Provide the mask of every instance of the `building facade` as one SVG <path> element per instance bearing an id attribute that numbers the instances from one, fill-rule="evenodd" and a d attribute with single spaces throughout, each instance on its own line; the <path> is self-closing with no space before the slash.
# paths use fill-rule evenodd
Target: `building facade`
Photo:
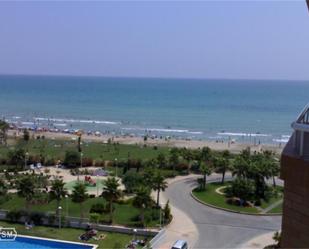
<path id="1" fill-rule="evenodd" d="M 283 151 L 281 159 L 281 177 L 284 181 L 284 199 L 283 206 L 282 229 L 281 248 L 309 248 L 309 105 L 304 109 L 295 122 L 292 123 L 292 127 L 294 131 L 289 141 Z"/>

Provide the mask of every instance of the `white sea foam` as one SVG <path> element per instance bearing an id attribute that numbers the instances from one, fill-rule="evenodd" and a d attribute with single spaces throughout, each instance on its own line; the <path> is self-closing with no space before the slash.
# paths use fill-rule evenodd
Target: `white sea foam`
<path id="1" fill-rule="evenodd" d="M 274 142 L 281 143 L 286 143 L 290 140 L 287 138 L 283 138 L 279 139 L 275 139 L 271 140 Z"/>
<path id="2" fill-rule="evenodd" d="M 184 129 L 173 129 L 157 128 L 141 128 L 139 127 L 135 128 L 129 127 L 124 127 L 123 130 L 139 130 L 155 132 L 173 133 L 185 133 L 199 135 L 204 133 L 200 131 L 191 131 Z"/>
<path id="3" fill-rule="evenodd" d="M 26 125 L 34 125 L 34 122 L 21 122 L 21 124 Z"/>
<path id="4" fill-rule="evenodd" d="M 57 126 L 59 126 L 64 127 L 68 125 L 64 123 L 55 123 L 52 125 Z"/>
<path id="5" fill-rule="evenodd" d="M 272 135 L 267 134 L 251 133 L 240 133 L 224 132 L 220 132 L 218 133 L 217 134 L 217 135 L 224 136 L 238 136 L 251 137 L 249 136 L 254 137 L 268 137 Z"/>
<path id="6" fill-rule="evenodd" d="M 118 122 L 109 121 L 93 120 L 86 120 L 72 119 L 54 118 L 48 118 L 36 117 L 35 120 L 42 121 L 62 122 L 69 123 L 81 123 L 98 124 L 105 124 L 114 125 L 121 124 Z"/>

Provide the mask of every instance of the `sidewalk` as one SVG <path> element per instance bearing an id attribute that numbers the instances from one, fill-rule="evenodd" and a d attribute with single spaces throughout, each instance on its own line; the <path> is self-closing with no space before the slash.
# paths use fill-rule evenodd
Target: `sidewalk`
<path id="1" fill-rule="evenodd" d="M 272 238 L 275 232 L 268 232 L 270 233 L 263 234 L 259 236 L 252 239 L 241 246 L 242 249 L 262 249 L 267 246 L 276 243 Z"/>
<path id="2" fill-rule="evenodd" d="M 171 202 L 170 203 L 171 211 L 173 216 L 173 220 L 165 229 L 165 233 L 161 240 L 155 245 L 154 245 L 153 249 L 170 249 L 174 242 L 179 239 L 183 239 L 187 241 L 190 247 L 190 248 L 194 248 L 194 244 L 195 244 L 199 236 L 198 231 L 195 225 L 189 217 L 185 213 L 173 206 Z M 198 177 L 198 175 L 189 175 L 187 176 L 178 176 L 174 178 L 167 180 L 169 186 L 174 183 L 181 180 L 187 179 L 194 178 Z M 161 192 L 160 197 L 160 203 L 166 203 L 167 199 L 164 192 Z M 156 200 L 156 192 L 152 192 L 152 197 Z"/>

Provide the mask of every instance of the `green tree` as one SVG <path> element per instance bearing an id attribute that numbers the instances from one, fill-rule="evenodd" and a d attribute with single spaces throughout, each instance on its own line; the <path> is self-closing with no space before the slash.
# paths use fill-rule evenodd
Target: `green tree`
<path id="1" fill-rule="evenodd" d="M 0 198 L 3 200 L 7 199 L 8 195 L 7 196 L 8 191 L 8 187 L 7 184 L 4 179 L 0 178 Z"/>
<path id="2" fill-rule="evenodd" d="M 67 192 L 65 188 L 64 187 L 65 184 L 62 179 L 55 178 L 51 183 L 51 188 L 49 192 L 50 199 L 52 200 L 56 200 L 57 207 L 56 208 L 56 212 L 58 215 L 58 208 L 60 205 L 61 200 L 66 196 Z"/>
<path id="3" fill-rule="evenodd" d="M 156 170 L 153 176 L 152 183 L 153 183 L 152 188 L 153 190 L 157 191 L 157 201 L 156 201 L 158 208 L 159 206 L 160 191 L 165 191 L 165 190 L 167 187 L 168 186 L 166 181 L 160 170 Z"/>
<path id="4" fill-rule="evenodd" d="M 230 169 L 229 160 L 225 158 L 222 156 L 218 157 L 215 157 L 214 162 L 215 168 L 217 173 L 221 173 L 222 175 L 221 183 L 223 184 L 224 183 L 226 171 L 228 171 Z"/>
<path id="5" fill-rule="evenodd" d="M 170 220 L 172 215 L 171 214 L 171 209 L 169 204 L 169 200 L 168 200 L 164 207 L 163 212 L 164 215 L 164 219 L 166 222 Z"/>
<path id="6" fill-rule="evenodd" d="M 117 179 L 114 177 L 108 177 L 107 180 L 105 180 L 102 194 L 103 198 L 109 203 L 110 213 L 110 222 L 113 223 L 113 203 L 117 201 L 121 196 L 121 192 L 119 189 L 120 184 L 118 183 L 118 179 Z"/>
<path id="7" fill-rule="evenodd" d="M 22 166 L 24 165 L 25 161 L 26 154 L 24 150 L 20 148 L 20 149 L 9 150 L 8 155 L 8 160 L 11 165 Z"/>
<path id="8" fill-rule="evenodd" d="M 80 162 L 81 160 L 80 155 L 81 154 L 76 151 L 66 151 L 65 153 L 64 164 L 65 166 L 73 168 L 78 167 L 80 166 Z"/>
<path id="9" fill-rule="evenodd" d="M 212 156 L 212 152 L 210 148 L 208 147 L 203 147 L 200 154 L 200 160 L 207 162 L 211 160 Z"/>
<path id="10" fill-rule="evenodd" d="M 280 166 L 279 162 L 275 159 L 275 156 L 273 152 L 268 150 L 265 150 L 263 153 L 264 159 L 265 157 L 265 162 L 267 166 L 266 166 L 270 171 L 270 176 L 272 177 L 273 181 L 273 185 L 275 188 L 276 184 L 275 177 L 279 175 L 280 170 Z"/>
<path id="11" fill-rule="evenodd" d="M 0 120 L 0 144 L 7 145 L 7 132 L 9 128 L 9 124 L 5 121 L 4 120 Z"/>
<path id="12" fill-rule="evenodd" d="M 212 168 L 210 166 L 203 162 L 201 162 L 200 165 L 200 171 L 203 176 L 203 189 L 206 189 L 206 186 L 207 176 L 211 175 L 212 171 Z"/>
<path id="13" fill-rule="evenodd" d="M 231 185 L 227 187 L 226 191 L 228 196 L 234 196 L 239 198 L 245 202 L 252 199 L 254 197 L 255 187 L 254 189 L 254 184 L 252 180 L 250 180 L 238 177 L 233 181 Z"/>
<path id="14" fill-rule="evenodd" d="M 24 129 L 23 132 L 23 140 L 25 141 L 29 141 L 30 139 L 30 135 L 28 129 Z"/>
<path id="15" fill-rule="evenodd" d="M 35 196 L 36 188 L 37 187 L 35 183 L 34 177 L 30 175 L 24 175 L 17 180 L 16 184 L 17 192 L 18 196 L 19 196 L 25 199 L 25 206 L 27 210 L 30 210 L 31 202 Z"/>
<path id="16" fill-rule="evenodd" d="M 129 171 L 124 175 L 122 179 L 122 183 L 123 183 L 126 189 L 127 193 L 132 193 L 142 184 L 143 180 L 143 176 L 141 174 L 131 171 Z"/>
<path id="17" fill-rule="evenodd" d="M 88 195 L 86 187 L 84 183 L 79 183 L 79 182 L 74 185 L 74 187 L 71 196 L 73 202 L 81 204 L 80 205 L 80 214 L 81 220 L 84 216 L 83 203 L 87 200 L 89 196 Z"/>
<path id="18" fill-rule="evenodd" d="M 179 161 L 179 156 L 178 149 L 176 148 L 172 148 L 170 151 L 169 159 L 169 163 L 172 167 L 174 172 L 175 172 L 176 165 L 178 165 Z"/>
<path id="19" fill-rule="evenodd" d="M 240 155 L 236 156 L 233 162 L 232 169 L 232 175 L 241 178 L 246 178 L 248 174 L 249 164 L 250 164 L 249 159 Z"/>
<path id="20" fill-rule="evenodd" d="M 144 210 L 149 207 L 151 206 L 152 200 L 150 194 L 150 189 L 144 186 L 141 186 L 137 189 L 136 194 L 133 200 L 133 205 L 137 208 L 139 208 L 141 213 L 140 216 L 143 227 L 145 226 L 144 217 Z"/>
<path id="21" fill-rule="evenodd" d="M 166 165 L 166 158 L 164 154 L 163 153 L 159 153 L 157 157 L 157 161 L 159 168 L 164 168 Z"/>

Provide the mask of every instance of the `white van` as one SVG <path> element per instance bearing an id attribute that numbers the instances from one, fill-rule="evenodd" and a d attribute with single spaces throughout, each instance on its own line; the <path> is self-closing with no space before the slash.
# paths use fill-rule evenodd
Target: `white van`
<path id="1" fill-rule="evenodd" d="M 182 240 L 177 240 L 174 244 L 171 249 L 188 249 L 188 245 L 186 241 Z"/>

